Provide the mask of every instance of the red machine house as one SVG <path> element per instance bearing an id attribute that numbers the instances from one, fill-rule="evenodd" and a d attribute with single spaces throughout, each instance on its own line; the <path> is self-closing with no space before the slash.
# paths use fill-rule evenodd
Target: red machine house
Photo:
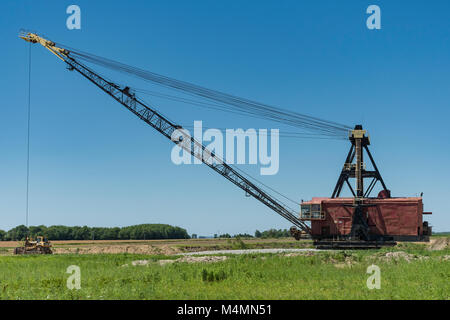
<path id="1" fill-rule="evenodd" d="M 378 248 L 382 246 L 393 246 L 398 241 L 428 241 L 432 231 L 427 221 L 423 221 L 423 215 L 432 213 L 423 211 L 422 197 L 391 197 L 391 192 L 387 188 L 371 154 L 369 150 L 370 139 L 361 125 L 357 125 L 349 134 L 349 139 L 352 144 L 331 197 L 315 197 L 310 201 L 302 202 L 300 210 L 300 220 L 310 224 L 309 234 L 315 241 L 315 245 L 319 248 Z M 377 197 L 370 197 L 370 195 L 378 181 L 383 187 Z M 354 197 L 339 197 L 344 185 L 346 184 Z M 297 230 L 291 227 L 291 232 L 295 238 L 301 238 Z M 365 154 L 369 157 L 370 170 L 363 159 Z M 355 180 L 355 189 L 350 182 L 350 178 Z M 370 183 L 366 187 L 364 179 L 370 179 Z"/>
<path id="2" fill-rule="evenodd" d="M 349 139 L 352 144 L 349 151 L 335 188 L 330 198 L 314 198 L 310 201 L 302 202 L 300 206 L 300 220 L 310 223 L 310 234 L 319 248 L 354 247 L 368 248 L 373 247 L 378 248 L 382 242 L 384 246 L 395 245 L 396 241 L 428 241 L 432 231 L 427 221 L 423 221 L 423 215 L 432 213 L 423 211 L 422 197 L 391 197 L 391 193 L 384 182 L 369 150 L 370 140 L 362 126 L 358 124 L 349 134 Z M 339 197 L 345 183 L 353 194 L 352 198 Z M 377 197 L 369 197 L 377 182 L 381 183 L 383 189 L 379 192 Z M 365 153 L 369 157 L 371 169 L 367 169 L 366 164 L 363 160 Z M 355 179 L 355 190 L 348 179 Z M 365 188 L 365 179 L 370 179 L 370 183 Z"/>
<path id="3" fill-rule="evenodd" d="M 431 229 L 426 221 L 423 221 L 423 214 L 432 214 L 428 212 L 423 212 L 423 203 L 421 197 L 412 197 L 410 198 L 368 198 L 364 199 L 364 204 L 367 205 L 363 210 L 363 216 L 367 222 L 370 234 L 383 237 L 390 237 L 394 240 L 401 241 L 428 241 Z M 311 201 L 303 202 L 301 206 L 300 220 L 310 221 L 311 227 L 311 236 L 315 239 L 344 238 L 350 235 L 352 227 L 354 198 L 323 198 L 315 197 Z"/>

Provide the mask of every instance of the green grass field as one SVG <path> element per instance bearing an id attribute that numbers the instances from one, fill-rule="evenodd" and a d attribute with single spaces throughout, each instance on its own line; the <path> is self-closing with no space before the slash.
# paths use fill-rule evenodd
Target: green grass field
<path id="1" fill-rule="evenodd" d="M 409 262 L 403 258 L 389 261 L 384 258 L 390 250 L 371 251 L 322 252 L 308 256 L 288 256 L 281 254 L 256 254 L 239 256 L 231 255 L 225 261 L 213 263 L 187 263 L 179 262 L 160 266 L 159 259 L 175 259 L 177 256 L 158 256 L 123 254 L 55 255 L 0 256 L 0 299 L 7 299 L 450 299 L 450 272 L 449 249 L 434 251 L 430 251 L 415 245 L 404 245 L 391 251 L 402 251 L 409 254 Z M 78 265 L 81 270 L 81 290 L 68 290 L 65 283 L 70 275 L 65 272 L 69 265 Z M 381 268 L 381 289 L 369 290 L 366 285 L 367 278 L 371 275 L 366 273 L 367 267 L 373 263 Z M 152 260 L 147 266 L 131 266 L 131 261 L 141 259 Z"/>

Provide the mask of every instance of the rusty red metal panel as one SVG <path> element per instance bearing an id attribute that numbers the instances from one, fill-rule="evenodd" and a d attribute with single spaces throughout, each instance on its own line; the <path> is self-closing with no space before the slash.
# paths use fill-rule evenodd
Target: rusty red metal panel
<path id="1" fill-rule="evenodd" d="M 386 198 L 384 199 L 367 199 L 365 203 L 374 205 L 375 206 L 366 208 L 366 212 L 371 233 L 382 235 L 411 236 L 422 235 L 422 219 L 423 209 L 422 198 Z M 345 235 L 349 233 L 351 229 L 351 225 L 353 209 L 345 206 L 353 203 L 353 198 L 338 198 L 334 199 L 328 198 L 314 198 L 310 201 L 304 203 L 321 203 L 325 216 L 325 220 L 315 220 L 311 221 L 312 235 L 323 235 L 325 231 L 332 235 Z"/>

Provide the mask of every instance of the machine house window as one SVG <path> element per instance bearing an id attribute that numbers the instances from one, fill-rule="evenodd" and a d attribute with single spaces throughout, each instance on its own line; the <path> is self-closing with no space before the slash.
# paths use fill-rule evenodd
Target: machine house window
<path id="1" fill-rule="evenodd" d="M 301 204 L 301 219 L 309 220 L 316 219 L 324 219 L 325 217 L 321 207 L 321 204 Z"/>

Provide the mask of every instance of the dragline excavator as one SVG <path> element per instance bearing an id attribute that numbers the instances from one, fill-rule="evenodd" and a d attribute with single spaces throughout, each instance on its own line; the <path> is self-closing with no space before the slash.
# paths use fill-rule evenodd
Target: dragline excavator
<path id="1" fill-rule="evenodd" d="M 362 127 L 357 126 L 348 133 L 352 145 L 335 189 L 331 198 L 315 198 L 307 202 L 302 202 L 299 215 L 243 175 L 184 131 L 181 126 L 170 121 L 162 115 L 148 106 L 126 87 L 122 87 L 104 78 L 75 58 L 68 49 L 58 46 L 53 42 L 34 33 L 21 32 L 19 37 L 30 43 L 38 43 L 66 63 L 69 70 L 75 70 L 142 120 L 218 173 L 243 190 L 245 194 L 254 197 L 293 224 L 291 234 L 298 240 L 301 234 L 309 234 L 315 241 L 316 246 L 323 248 L 376 248 L 388 245 L 395 245 L 395 240 L 426 240 L 432 230 L 426 222 L 422 222 L 422 198 L 392 198 L 389 193 L 368 149 L 369 139 Z M 370 191 L 378 180 L 382 183 L 383 189 L 377 198 L 369 198 Z M 366 171 L 363 161 L 363 149 L 367 152 L 374 167 L 375 171 Z M 344 183 L 349 186 L 354 198 L 338 198 Z M 367 190 L 363 190 L 363 179 L 370 177 L 374 179 Z M 349 178 L 356 178 L 356 192 L 350 187 Z M 393 222 L 392 212 L 397 210 L 396 217 L 401 217 Z M 352 162 L 356 157 L 356 163 Z"/>

